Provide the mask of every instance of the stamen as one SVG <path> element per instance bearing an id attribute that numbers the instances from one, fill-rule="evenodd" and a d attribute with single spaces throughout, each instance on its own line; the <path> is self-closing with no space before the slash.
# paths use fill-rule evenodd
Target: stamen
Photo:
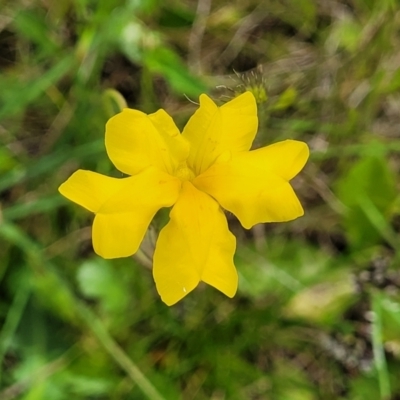
<path id="1" fill-rule="evenodd" d="M 189 181 L 195 178 L 195 175 L 193 171 L 185 164 L 183 164 L 178 167 L 175 173 L 175 177 L 176 176 L 182 181 Z"/>

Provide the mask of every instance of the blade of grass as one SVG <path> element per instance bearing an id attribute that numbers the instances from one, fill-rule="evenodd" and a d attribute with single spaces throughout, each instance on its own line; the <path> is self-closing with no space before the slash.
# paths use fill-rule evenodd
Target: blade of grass
<path id="1" fill-rule="evenodd" d="M 56 167 L 62 165 L 65 161 L 76 158 L 77 159 L 84 159 L 91 156 L 96 155 L 104 151 L 104 140 L 102 139 L 75 148 L 71 146 L 66 146 L 60 150 L 33 162 L 27 167 L 18 167 L 2 175 L 0 179 L 0 192 L 27 179 L 36 177 L 42 174 L 47 174 L 52 170 L 56 170 Z"/>
<path id="2" fill-rule="evenodd" d="M 18 289 L 15 295 L 11 306 L 8 312 L 3 326 L 0 332 L 0 383 L 1 381 L 2 370 L 1 368 L 3 361 L 4 356 L 11 342 L 13 335 L 17 328 L 22 315 L 30 295 L 30 290 L 29 285 L 21 285 Z"/>
<path id="3" fill-rule="evenodd" d="M 76 301 L 76 307 L 78 312 L 89 327 L 106 350 L 122 368 L 135 383 L 139 386 L 149 399 L 154 400 L 165 400 L 141 371 L 114 340 L 108 332 L 100 320 L 96 317 L 92 311 L 81 302 Z"/>
<path id="4" fill-rule="evenodd" d="M 2 212 L 4 219 L 9 221 L 14 220 L 34 215 L 40 213 L 46 213 L 59 207 L 64 204 L 64 200 L 59 194 L 41 198 L 34 201 L 14 205 L 10 207 L 4 209 Z"/>
<path id="5" fill-rule="evenodd" d="M 0 108 L 0 118 L 9 117 L 23 109 L 27 105 L 32 102 L 48 88 L 64 76 L 71 69 L 75 62 L 75 59 L 73 55 L 67 55 L 50 69 L 42 74 L 40 77 L 36 77 L 29 82 L 19 82 L 15 83 L 14 87 L 8 87 L 7 93 L 7 100 L 2 108 Z"/>
<path id="6" fill-rule="evenodd" d="M 382 299 L 379 293 L 372 293 L 372 308 L 373 312 L 372 331 L 372 340 L 374 359 L 375 366 L 378 376 L 379 385 L 381 397 L 381 400 L 387 400 L 391 398 L 391 390 L 388 369 L 383 345 L 382 328 L 382 310 L 381 303 Z"/>
<path id="7" fill-rule="evenodd" d="M 386 218 L 382 214 L 373 202 L 366 196 L 360 196 L 358 203 L 371 223 L 377 230 L 386 241 L 395 249 L 399 248 L 400 244 L 398 240 L 397 235 L 391 227 Z"/>
<path id="8" fill-rule="evenodd" d="M 31 239 L 18 227 L 14 224 L 4 221 L 0 226 L 0 236 L 10 241 L 16 245 L 33 261 L 34 261 L 42 267 L 45 266 L 46 273 L 52 274 L 59 283 L 59 290 L 64 289 L 73 300 L 73 304 L 77 313 L 88 328 L 92 331 L 104 348 L 114 360 L 119 365 L 150 400 L 165 400 L 165 399 L 137 366 L 127 355 L 115 341 L 106 329 L 103 324 L 88 307 L 74 296 L 72 291 L 67 284 L 56 272 L 54 267 L 44 256 L 39 245 Z M 34 267 L 35 263 L 30 263 Z"/>
<path id="9" fill-rule="evenodd" d="M 79 356 L 76 345 L 74 345 L 58 358 L 44 365 L 38 369 L 28 377 L 20 380 L 9 386 L 0 392 L 0 400 L 12 400 L 20 396 L 25 392 L 33 385 L 50 378 L 54 374 L 63 369 L 67 367 L 69 363 L 70 363 Z"/>

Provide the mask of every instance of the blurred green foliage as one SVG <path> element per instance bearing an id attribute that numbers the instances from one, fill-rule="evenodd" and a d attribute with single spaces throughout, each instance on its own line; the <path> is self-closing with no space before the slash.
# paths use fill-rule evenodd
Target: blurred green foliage
<path id="1" fill-rule="evenodd" d="M 223 400 L 400 399 L 400 308 L 399 233 L 400 73 L 400 4 L 399 0 L 285 1 L 269 0 L 261 2 L 126 0 L 92 1 L 88 0 L 30 1 L 0 1 L 0 298 L 0 399 L 38 400 L 87 399 L 204 399 Z M 231 300 L 203 285 L 174 308 L 164 306 L 154 289 L 148 256 L 152 250 L 151 234 L 138 257 L 108 261 L 95 256 L 91 247 L 90 214 L 58 196 L 57 187 L 77 168 L 90 169 L 113 176 L 120 176 L 106 156 L 103 139 L 105 121 L 126 105 L 149 112 L 165 107 L 181 128 L 194 109 L 199 93 L 208 92 L 219 102 L 247 89 L 253 90 L 259 103 L 260 126 L 255 147 L 291 137 L 306 141 L 313 152 L 309 164 L 293 183 L 306 211 L 305 217 L 286 224 L 271 224 L 246 231 L 229 215 L 230 227 L 239 240 L 236 261 L 240 277 L 239 293 Z"/>

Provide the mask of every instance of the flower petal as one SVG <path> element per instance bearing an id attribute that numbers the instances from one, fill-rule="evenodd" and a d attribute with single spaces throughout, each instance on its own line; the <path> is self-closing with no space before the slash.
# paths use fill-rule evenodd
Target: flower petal
<path id="1" fill-rule="evenodd" d="M 153 273 L 158 291 L 163 301 L 168 305 L 173 305 L 195 288 L 201 280 L 215 287 L 229 297 L 233 297 L 236 292 L 238 279 L 236 270 L 233 263 L 233 257 L 236 245 L 235 237 L 229 232 L 226 219 L 218 204 L 208 195 L 197 190 L 189 181 L 183 183 L 181 195 L 170 213 L 170 221 L 161 231 L 157 242 L 154 257 Z"/>
<path id="2" fill-rule="evenodd" d="M 249 150 L 256 134 L 258 124 L 257 113 L 257 108 L 255 99 L 251 92 L 246 92 L 220 107 L 218 107 L 209 97 L 204 94 L 200 96 L 200 107 L 189 120 L 183 131 L 183 136 L 189 141 L 191 146 L 188 161 L 189 167 L 198 175 L 208 169 L 223 152 L 228 151 L 235 153 Z"/>
<path id="3" fill-rule="evenodd" d="M 58 190 L 63 196 L 85 208 L 92 212 L 96 213 L 108 198 L 122 187 L 126 179 L 121 179 L 113 178 L 90 171 L 84 170 L 78 170 L 60 186 Z"/>
<path id="4" fill-rule="evenodd" d="M 111 160 L 118 169 L 123 172 L 130 175 L 134 175 L 151 165 L 159 168 L 165 172 L 172 174 L 179 164 L 186 159 L 189 152 L 189 145 L 179 132 L 171 117 L 164 110 L 160 110 L 153 114 L 148 115 L 137 110 L 129 109 L 124 109 L 122 112 L 113 117 L 107 122 L 106 127 L 105 142 L 108 155 Z"/>
<path id="5" fill-rule="evenodd" d="M 181 185 L 178 179 L 154 168 L 149 168 L 139 174 L 128 178 L 121 179 L 111 178 L 89 171 L 80 170 L 73 174 L 59 189 L 64 196 L 97 214 L 93 224 L 93 244 L 95 252 L 105 258 L 125 257 L 134 254 L 137 250 L 154 215 L 161 208 L 173 205 L 178 197 Z"/>
<path id="6" fill-rule="evenodd" d="M 92 238 L 94 251 L 102 257 L 107 259 L 125 257 L 131 256 L 137 251 L 153 216 L 148 213 L 122 213 L 120 214 L 97 214 L 94 219 L 92 229 Z"/>
<path id="7" fill-rule="evenodd" d="M 159 109 L 158 111 L 148 116 L 151 120 L 153 124 L 163 137 L 170 153 L 172 161 L 172 166 L 175 170 L 182 162 L 186 161 L 189 154 L 190 146 L 189 142 L 183 137 L 179 130 L 176 126 L 173 120 L 163 109 Z"/>
<path id="8" fill-rule="evenodd" d="M 216 163 L 204 173 L 196 178 L 193 183 L 197 188 L 204 191 L 214 197 L 222 207 L 236 215 L 245 228 L 250 228 L 257 223 L 266 222 L 280 222 L 292 220 L 304 214 L 302 207 L 288 180 L 297 174 L 303 166 L 308 156 L 308 149 L 306 145 L 295 141 L 287 141 L 260 149 L 231 156 L 230 160 L 220 161 Z"/>
<path id="9" fill-rule="evenodd" d="M 250 152 L 244 157 L 249 157 L 249 161 L 252 159 L 257 160 L 256 163 L 263 166 L 266 171 L 270 171 L 288 181 L 297 175 L 302 169 L 308 160 L 309 154 L 309 149 L 306 143 L 294 140 L 285 140 L 273 144 Z"/>

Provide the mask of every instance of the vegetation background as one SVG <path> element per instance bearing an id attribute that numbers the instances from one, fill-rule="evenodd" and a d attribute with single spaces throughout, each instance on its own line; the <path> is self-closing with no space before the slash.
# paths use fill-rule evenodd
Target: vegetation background
<path id="1" fill-rule="evenodd" d="M 239 1 L 109 0 L 0 0 L 0 399 L 52 400 L 73 399 L 259 400 L 400 399 L 400 279 L 399 262 L 400 198 L 398 193 L 400 160 L 400 0 L 243 0 Z M 260 225 L 247 232 L 229 215 L 231 228 L 238 238 L 236 261 L 240 276 L 239 293 L 230 300 L 212 288 L 202 286 L 177 305 L 168 309 L 159 299 L 151 275 L 149 256 L 155 228 L 138 257 L 107 261 L 95 256 L 90 243 L 91 214 L 60 197 L 56 188 L 75 170 L 83 167 L 113 176 L 120 176 L 106 156 L 103 139 L 105 121 L 126 105 L 148 112 L 164 107 L 182 128 L 194 109 L 200 92 L 207 92 L 220 102 L 250 88 L 259 101 L 260 127 L 255 147 L 290 138 L 306 141 L 312 150 L 310 162 L 293 183 L 306 211 L 305 216 L 291 223 Z"/>

